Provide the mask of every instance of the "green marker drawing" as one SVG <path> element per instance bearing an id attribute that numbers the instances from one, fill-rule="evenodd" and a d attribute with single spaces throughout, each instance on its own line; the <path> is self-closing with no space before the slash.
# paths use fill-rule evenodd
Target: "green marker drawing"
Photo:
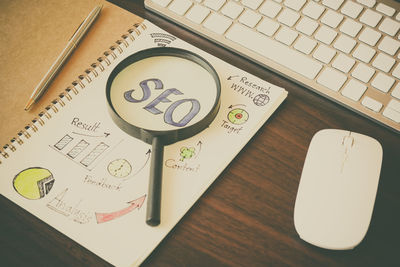
<path id="1" fill-rule="evenodd" d="M 185 159 L 189 159 L 193 157 L 196 153 L 195 152 L 195 148 L 193 147 L 188 148 L 186 147 L 182 147 L 180 150 L 180 154 L 181 158 L 180 161 L 183 161 Z"/>
<path id="2" fill-rule="evenodd" d="M 248 120 L 249 116 L 248 112 L 243 109 L 239 108 L 238 108 L 231 110 L 228 114 L 228 120 L 232 123 L 238 125 L 245 123 Z"/>

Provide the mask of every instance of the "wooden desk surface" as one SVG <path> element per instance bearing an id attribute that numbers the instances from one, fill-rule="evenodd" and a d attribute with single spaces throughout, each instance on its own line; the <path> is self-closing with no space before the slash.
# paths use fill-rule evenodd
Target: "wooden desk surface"
<path id="1" fill-rule="evenodd" d="M 399 265 L 400 240 L 400 136 L 340 106 L 285 79 L 182 29 L 143 9 L 143 1 L 113 0 L 119 5 L 149 20 L 173 34 L 251 73 L 288 90 L 288 98 L 221 175 L 147 259 L 142 266 L 390 266 Z M 331 251 L 317 248 L 302 241 L 294 230 L 293 211 L 300 177 L 309 142 L 317 131 L 326 128 L 345 129 L 371 136 L 381 142 L 384 152 L 382 170 L 373 216 L 368 233 L 362 243 L 352 251 Z M 1 220 L 0 225 L 0 253 L 3 266 L 109 266 L 104 261 L 2 197 L 0 201 Z"/>

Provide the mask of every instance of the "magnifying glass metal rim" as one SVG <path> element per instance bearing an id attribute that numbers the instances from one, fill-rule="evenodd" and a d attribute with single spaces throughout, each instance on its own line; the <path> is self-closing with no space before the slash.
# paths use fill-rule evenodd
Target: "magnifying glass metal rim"
<path id="1" fill-rule="evenodd" d="M 153 137 L 157 136 L 161 137 L 165 145 L 168 145 L 192 136 L 208 127 L 209 125 L 214 119 L 219 110 L 220 105 L 221 85 L 218 74 L 210 63 L 200 56 L 190 51 L 178 48 L 170 47 L 157 47 L 153 48 L 142 50 L 129 56 L 123 60 L 114 68 L 109 77 L 106 86 L 106 96 L 110 113 L 113 120 L 118 126 L 121 129 L 130 135 L 140 139 L 145 142 L 151 144 Z M 125 121 L 117 112 L 111 100 L 111 86 L 116 76 L 125 68 L 134 63 L 143 59 L 158 56 L 170 56 L 183 58 L 198 64 L 211 74 L 215 82 L 217 92 L 214 103 L 209 113 L 204 118 L 189 126 L 176 129 L 161 131 L 151 130 L 136 126 Z"/>
<path id="2" fill-rule="evenodd" d="M 142 50 L 129 56 L 120 62 L 111 72 L 106 85 L 106 96 L 111 117 L 118 127 L 130 135 L 140 139 L 145 142 L 152 145 L 152 149 L 150 166 L 149 185 L 146 216 L 146 223 L 151 226 L 156 226 L 160 223 L 161 203 L 162 172 L 163 162 L 163 153 L 164 145 L 168 145 L 190 137 L 200 132 L 209 126 L 216 116 L 219 110 L 221 102 L 221 85 L 219 77 L 217 73 L 210 63 L 203 58 L 190 51 L 178 48 L 166 47 L 161 47 Z M 179 57 L 194 62 L 202 67 L 211 74 L 215 82 L 216 90 L 215 100 L 212 107 L 206 116 L 194 124 L 184 127 L 176 129 L 161 131 L 150 130 L 135 126 L 121 118 L 117 112 L 111 100 L 111 90 L 112 84 L 115 78 L 123 69 L 132 64 L 143 59 L 158 56 L 166 56 Z"/>

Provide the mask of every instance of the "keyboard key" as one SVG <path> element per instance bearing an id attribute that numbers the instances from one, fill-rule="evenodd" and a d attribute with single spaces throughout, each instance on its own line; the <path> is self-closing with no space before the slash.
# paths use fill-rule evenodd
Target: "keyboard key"
<path id="1" fill-rule="evenodd" d="M 296 26 L 296 30 L 297 30 L 309 36 L 311 36 L 317 28 L 319 25 L 317 22 L 307 17 L 303 17 Z"/>
<path id="2" fill-rule="evenodd" d="M 382 114 L 386 117 L 398 123 L 400 123 L 400 102 L 395 100 L 396 99 L 392 99 L 388 104 Z"/>
<path id="3" fill-rule="evenodd" d="M 336 52 L 335 50 L 329 47 L 322 44 L 320 44 L 315 51 L 313 55 L 313 57 L 324 63 L 328 64 L 332 59 L 335 56 Z"/>
<path id="4" fill-rule="evenodd" d="M 395 9 L 382 3 L 379 3 L 376 8 L 376 10 L 388 16 L 393 16 L 395 12 Z"/>
<path id="5" fill-rule="evenodd" d="M 393 109 L 394 110 L 396 110 L 399 114 L 400 112 L 400 102 L 396 100 L 391 100 L 388 104 L 387 106 Z"/>
<path id="6" fill-rule="evenodd" d="M 366 96 L 365 96 L 361 103 L 361 104 L 370 109 L 376 112 L 379 112 L 383 106 L 382 103 L 370 97 Z"/>
<path id="7" fill-rule="evenodd" d="M 223 6 L 226 1 L 227 0 L 205 0 L 204 3 L 205 6 L 214 10 L 217 11 Z"/>
<path id="8" fill-rule="evenodd" d="M 310 54 L 317 44 L 317 42 L 305 36 L 300 36 L 295 45 L 294 46 L 295 49 L 306 54 Z"/>
<path id="9" fill-rule="evenodd" d="M 334 47 L 339 50 L 345 53 L 350 53 L 350 52 L 353 48 L 355 46 L 356 42 L 354 39 L 349 37 L 345 35 L 340 35 L 336 40 L 334 44 Z"/>
<path id="10" fill-rule="evenodd" d="M 340 31 L 352 37 L 355 37 L 361 29 L 363 25 L 351 19 L 347 18 L 343 23 L 340 28 Z"/>
<path id="11" fill-rule="evenodd" d="M 151 1 L 163 7 L 165 7 L 173 0 L 153 0 Z"/>
<path id="12" fill-rule="evenodd" d="M 361 33 L 359 37 L 359 40 L 371 46 L 375 46 L 378 41 L 381 38 L 382 34 L 368 27 L 365 27 L 363 31 Z"/>
<path id="13" fill-rule="evenodd" d="M 317 80 L 317 84 L 318 83 L 332 90 L 337 91 L 341 88 L 347 79 L 346 75 L 338 71 L 333 69 L 333 68 L 328 67 L 322 71 Z"/>
<path id="14" fill-rule="evenodd" d="M 196 5 L 192 7 L 186 15 L 187 18 L 192 21 L 198 24 L 202 23 L 205 18 L 207 17 L 210 12 L 211 11 L 207 8 L 203 6 L 199 5 Z"/>
<path id="15" fill-rule="evenodd" d="M 323 0 L 322 3 L 324 5 L 332 9 L 336 10 L 340 7 L 344 0 Z"/>
<path id="16" fill-rule="evenodd" d="M 176 0 L 167 8 L 169 9 L 175 13 L 179 15 L 181 15 L 185 14 L 188 9 L 192 6 L 192 2 L 189 0 Z"/>
<path id="17" fill-rule="evenodd" d="M 309 17 L 316 20 L 320 17 L 323 12 L 324 12 L 325 8 L 319 4 L 318 4 L 314 2 L 308 2 L 302 11 L 303 13 L 304 14 Z"/>
<path id="18" fill-rule="evenodd" d="M 343 54 L 339 53 L 337 57 L 334 60 L 331 66 L 347 74 L 353 66 L 355 64 L 355 60 L 354 59 Z"/>
<path id="19" fill-rule="evenodd" d="M 400 41 L 398 41 L 390 37 L 386 36 L 382 39 L 382 40 L 378 47 L 378 49 L 385 52 L 390 55 L 395 55 L 400 46 Z"/>
<path id="20" fill-rule="evenodd" d="M 388 104 L 388 108 L 389 107 L 395 110 L 400 113 L 400 102 L 395 100 L 391 100 Z"/>
<path id="21" fill-rule="evenodd" d="M 365 92 L 367 88 L 367 86 L 362 83 L 359 82 L 359 81 L 352 79 L 351 79 L 343 89 L 341 92 L 342 95 L 346 97 L 355 101 L 358 101 L 362 96 Z"/>
<path id="22" fill-rule="evenodd" d="M 395 62 L 395 60 L 394 58 L 382 53 L 378 53 L 378 54 L 372 64 L 372 66 L 385 72 L 389 72 Z"/>
<path id="23" fill-rule="evenodd" d="M 385 33 L 391 36 L 395 36 L 398 31 L 400 27 L 400 22 L 397 22 L 389 18 L 385 18 L 381 24 L 380 23 L 379 30 L 380 30 Z"/>
<path id="24" fill-rule="evenodd" d="M 295 24 L 300 17 L 300 15 L 296 12 L 292 10 L 288 9 L 284 9 L 279 15 L 277 19 L 278 19 L 279 22 L 291 27 Z"/>
<path id="25" fill-rule="evenodd" d="M 366 9 L 365 11 L 360 18 L 360 22 L 361 22 L 368 25 L 372 27 L 376 27 L 377 23 L 378 24 L 382 17 L 382 15 L 370 9 Z"/>
<path id="26" fill-rule="evenodd" d="M 347 1 L 343 6 L 341 10 L 341 13 L 346 15 L 354 19 L 356 19 L 363 9 L 364 8 L 360 5 L 356 3 L 351 1 Z"/>
<path id="27" fill-rule="evenodd" d="M 369 46 L 368 46 L 364 44 L 360 43 L 353 53 L 353 57 L 362 61 L 366 63 L 369 63 L 373 56 L 375 55 L 376 51 Z"/>
<path id="28" fill-rule="evenodd" d="M 395 81 L 394 79 L 382 73 L 378 73 L 371 83 L 372 86 L 381 91 L 385 93 L 387 93 L 393 85 Z"/>
<path id="29" fill-rule="evenodd" d="M 203 24 L 204 27 L 218 34 L 223 34 L 229 27 L 232 23 L 232 21 L 226 17 L 225 16 L 214 13 L 212 13 L 205 21 Z"/>
<path id="30" fill-rule="evenodd" d="M 398 64 L 394 69 L 392 73 L 393 76 L 399 79 L 400 79 L 400 64 Z"/>
<path id="31" fill-rule="evenodd" d="M 323 64 L 318 63 L 307 56 L 280 43 L 265 36 L 239 24 L 235 24 L 227 31 L 226 37 L 232 41 L 250 49 L 259 54 L 288 68 L 293 71 L 310 79 L 314 79 L 321 69 Z"/>
<path id="32" fill-rule="evenodd" d="M 281 30 L 276 34 L 275 38 L 282 43 L 287 45 L 290 46 L 298 36 L 298 33 L 286 27 L 281 27 Z"/>
<path id="33" fill-rule="evenodd" d="M 243 0 L 241 1 L 243 5 L 254 10 L 256 10 L 260 5 L 263 1 L 264 0 Z"/>
<path id="34" fill-rule="evenodd" d="M 261 19 L 261 15 L 249 9 L 248 9 L 244 11 L 239 18 L 239 22 L 251 28 L 253 28 Z"/>
<path id="35" fill-rule="evenodd" d="M 306 0 L 286 0 L 284 3 L 284 5 L 296 11 L 299 11 L 303 6 L 306 2 Z"/>
<path id="36" fill-rule="evenodd" d="M 280 24 L 275 21 L 266 17 L 258 24 L 257 29 L 257 30 L 264 34 L 268 36 L 272 36 L 278 29 L 280 26 Z"/>
<path id="37" fill-rule="evenodd" d="M 238 4 L 234 2 L 229 2 L 222 8 L 221 13 L 233 19 L 236 19 L 243 10 L 243 7 Z"/>
<path id="38" fill-rule="evenodd" d="M 266 1 L 261 7 L 259 10 L 259 12 L 268 17 L 273 18 L 279 13 L 282 8 L 280 5 L 272 1 Z"/>
<path id="39" fill-rule="evenodd" d="M 376 1 L 377 0 L 358 0 L 356 1 L 366 6 L 371 8 L 372 7 L 375 5 Z"/>
<path id="40" fill-rule="evenodd" d="M 351 74 L 352 76 L 365 83 L 368 83 L 371 78 L 375 72 L 376 71 L 372 68 L 362 63 L 359 63 L 354 69 Z"/>
<path id="41" fill-rule="evenodd" d="M 398 83 L 392 91 L 391 94 L 392 96 L 398 99 L 400 99 L 400 83 Z"/>
<path id="42" fill-rule="evenodd" d="M 327 11 L 324 15 L 321 20 L 322 23 L 329 26 L 333 28 L 336 28 L 343 19 L 343 15 L 342 15 L 331 10 L 327 10 Z"/>
<path id="43" fill-rule="evenodd" d="M 324 25 L 322 25 L 318 30 L 315 35 L 315 38 L 320 41 L 328 45 L 330 45 L 335 38 L 337 34 L 338 33 L 334 30 Z"/>

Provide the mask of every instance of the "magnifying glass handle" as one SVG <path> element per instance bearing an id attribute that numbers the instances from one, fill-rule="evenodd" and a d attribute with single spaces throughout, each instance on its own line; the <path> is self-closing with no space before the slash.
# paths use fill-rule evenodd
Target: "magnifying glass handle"
<path id="1" fill-rule="evenodd" d="M 151 164 L 150 171 L 150 175 L 148 195 L 147 206 L 146 223 L 151 226 L 156 226 L 160 224 L 161 202 L 162 180 L 163 163 L 164 145 L 161 139 L 161 137 L 155 136 L 152 141 Z"/>

